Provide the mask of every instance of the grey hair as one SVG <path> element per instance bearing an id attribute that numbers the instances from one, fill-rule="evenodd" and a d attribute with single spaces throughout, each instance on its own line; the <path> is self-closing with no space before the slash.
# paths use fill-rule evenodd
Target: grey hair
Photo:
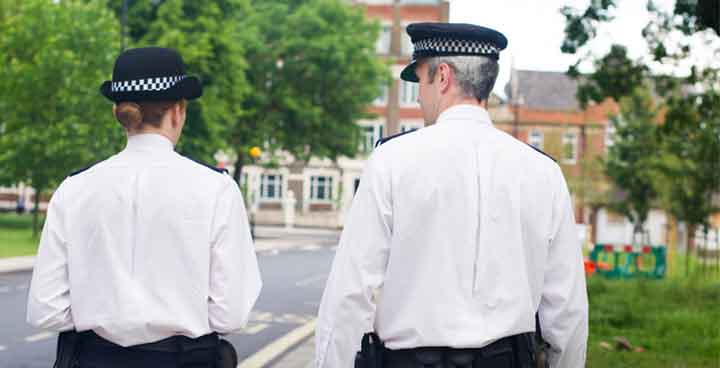
<path id="1" fill-rule="evenodd" d="M 444 63 L 450 66 L 454 71 L 458 85 L 466 97 L 472 97 L 482 101 L 487 101 L 496 81 L 499 71 L 498 62 L 494 59 L 482 56 L 443 56 L 427 58 L 429 80 L 433 81 L 440 64 Z"/>

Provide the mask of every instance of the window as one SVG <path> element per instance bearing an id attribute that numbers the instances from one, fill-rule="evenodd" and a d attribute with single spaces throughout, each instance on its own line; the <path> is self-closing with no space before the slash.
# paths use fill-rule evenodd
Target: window
<path id="1" fill-rule="evenodd" d="M 418 106 L 419 87 L 419 83 L 413 83 L 405 81 L 402 81 L 401 85 L 400 96 L 400 104 L 407 106 Z"/>
<path id="2" fill-rule="evenodd" d="M 422 128 L 422 125 L 418 124 L 401 124 L 400 127 L 400 132 L 402 133 L 415 130 Z"/>
<path id="3" fill-rule="evenodd" d="M 363 132 L 361 146 L 360 148 L 362 153 L 368 153 L 372 151 L 377 141 L 383 138 L 383 124 L 375 124 L 377 125 L 362 126 L 361 128 Z"/>
<path id="4" fill-rule="evenodd" d="M 528 144 L 538 149 L 543 149 L 543 133 L 539 131 L 535 130 L 533 130 L 532 132 L 531 130 L 528 140 Z"/>
<path id="5" fill-rule="evenodd" d="M 614 143 L 614 139 L 615 131 L 616 131 L 614 122 L 611 120 L 607 122 L 605 133 L 605 146 L 606 152 Z"/>
<path id="6" fill-rule="evenodd" d="M 572 132 L 566 132 L 563 136 L 562 142 L 563 148 L 563 162 L 568 164 L 572 164 L 576 163 L 577 157 L 577 137 L 576 133 Z"/>
<path id="7" fill-rule="evenodd" d="M 380 54 L 388 54 L 390 50 L 391 38 L 391 25 L 387 24 L 381 25 L 380 35 L 376 43 L 376 52 Z"/>
<path id="8" fill-rule="evenodd" d="M 310 200 L 315 201 L 330 201 L 332 198 L 332 190 L 333 178 L 328 176 L 311 176 Z"/>
<path id="9" fill-rule="evenodd" d="M 374 105 L 379 106 L 383 106 L 387 104 L 388 92 L 388 87 L 387 85 L 383 85 L 380 90 L 380 94 L 373 102 Z"/>
<path id="10" fill-rule="evenodd" d="M 411 55 L 413 52 L 413 45 L 410 37 L 407 33 L 405 29 L 404 28 L 402 33 L 401 40 L 401 54 L 404 55 Z"/>
<path id="11" fill-rule="evenodd" d="M 282 175 L 269 174 L 262 174 L 261 179 L 260 198 L 264 200 L 280 200 L 282 197 Z"/>

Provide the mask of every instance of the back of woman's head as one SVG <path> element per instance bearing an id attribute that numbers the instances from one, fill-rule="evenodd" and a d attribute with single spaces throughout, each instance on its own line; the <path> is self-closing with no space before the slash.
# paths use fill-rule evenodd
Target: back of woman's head
<path id="1" fill-rule="evenodd" d="M 179 101 L 153 101 L 133 102 L 127 101 L 118 103 L 115 108 L 115 113 L 116 119 L 120 122 L 123 127 L 129 131 L 134 131 L 141 130 L 144 126 L 149 125 L 157 128 L 161 127 L 164 116 L 170 108 L 179 103 L 181 108 L 185 108 L 186 104 L 185 100 Z"/>

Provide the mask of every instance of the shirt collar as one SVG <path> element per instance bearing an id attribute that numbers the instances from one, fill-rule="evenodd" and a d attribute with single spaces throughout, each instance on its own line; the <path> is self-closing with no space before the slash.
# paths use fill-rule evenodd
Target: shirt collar
<path id="1" fill-rule="evenodd" d="M 480 106 L 465 104 L 458 105 L 455 105 L 447 109 L 440 114 L 437 120 L 437 123 L 441 123 L 444 121 L 472 121 L 484 124 L 492 124 L 488 111 Z"/>
<path id="2" fill-rule="evenodd" d="M 126 149 L 136 151 L 140 150 L 147 151 L 174 151 L 174 145 L 169 139 L 162 135 L 153 133 L 143 133 L 141 134 L 135 134 L 128 137 Z"/>

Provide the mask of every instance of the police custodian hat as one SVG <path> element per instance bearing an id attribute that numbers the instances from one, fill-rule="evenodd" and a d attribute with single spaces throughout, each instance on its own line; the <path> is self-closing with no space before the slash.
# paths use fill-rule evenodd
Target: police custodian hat
<path id="1" fill-rule="evenodd" d="M 198 77 L 186 75 L 186 66 L 180 54 L 175 49 L 156 47 L 128 49 L 120 54 L 116 60 L 113 71 L 112 80 L 106 81 L 101 85 L 100 90 L 102 95 L 114 102 L 131 101 L 174 101 L 182 99 L 194 99 L 202 96 L 202 86 Z"/>
<path id="2" fill-rule="evenodd" d="M 507 47 L 507 38 L 501 33 L 492 29 L 471 24 L 451 23 L 414 23 L 407 26 L 407 30 L 414 47 L 411 63 L 405 67 L 401 73 L 401 79 L 411 82 L 419 82 L 415 69 L 419 59 L 429 57 L 466 55 L 471 56 L 485 56 L 498 60 L 500 51 Z"/>

